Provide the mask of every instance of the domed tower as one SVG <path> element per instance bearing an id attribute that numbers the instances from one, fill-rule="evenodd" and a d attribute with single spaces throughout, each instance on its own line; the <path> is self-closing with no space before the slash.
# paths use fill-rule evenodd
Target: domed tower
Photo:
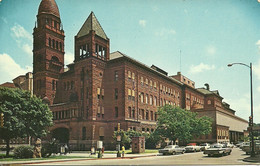
<path id="1" fill-rule="evenodd" d="M 41 98 L 45 97 L 49 99 L 51 105 L 55 97 L 56 91 L 58 85 L 58 80 L 60 75 L 64 70 L 64 34 L 60 17 L 59 10 L 55 1 L 56 0 L 42 0 L 38 9 L 37 22 L 34 29 L 33 36 L 34 40 L 33 45 L 33 64 L 34 94 Z"/>

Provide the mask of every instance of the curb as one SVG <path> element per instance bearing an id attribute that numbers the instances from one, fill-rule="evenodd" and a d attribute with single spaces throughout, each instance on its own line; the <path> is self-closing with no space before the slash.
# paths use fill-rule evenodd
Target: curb
<path id="1" fill-rule="evenodd" d="M 260 160 L 247 159 L 243 159 L 244 162 L 249 162 L 256 163 L 260 163 Z"/>
<path id="2" fill-rule="evenodd" d="M 30 162 L 18 163 L 7 163 L 1 164 L 0 162 L 0 165 L 8 166 L 11 165 L 24 165 L 28 164 L 33 165 L 41 163 L 41 164 L 46 163 L 54 163 L 71 161 L 75 161 L 90 160 L 104 160 L 119 159 L 133 159 L 138 158 L 149 157 L 158 156 L 156 155 L 148 155 L 146 156 L 140 156 L 124 157 L 120 157 L 116 158 L 118 157 L 102 158 L 90 158 L 74 159 L 68 159 L 52 160 L 38 161 L 32 162 L 28 161 Z"/>

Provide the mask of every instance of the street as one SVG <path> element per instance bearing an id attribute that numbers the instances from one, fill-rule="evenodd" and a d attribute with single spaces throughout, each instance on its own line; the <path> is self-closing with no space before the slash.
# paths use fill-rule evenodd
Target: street
<path id="1" fill-rule="evenodd" d="M 163 156 L 159 154 L 156 156 L 142 157 L 122 159 L 110 159 L 86 159 L 75 161 L 65 161 L 53 162 L 35 163 L 35 164 L 40 165 L 179 165 L 186 164 L 199 165 L 203 164 L 220 165 L 235 165 L 233 164 L 240 165 L 248 165 L 252 164 L 254 165 L 257 163 L 252 163 L 241 161 L 246 157 L 249 155 L 245 155 L 243 151 L 242 151 L 238 148 L 233 148 L 231 155 L 220 157 L 209 157 L 203 154 L 203 152 L 189 153 L 182 154 L 176 155 Z M 30 165 L 34 165 L 34 164 L 30 164 Z"/>

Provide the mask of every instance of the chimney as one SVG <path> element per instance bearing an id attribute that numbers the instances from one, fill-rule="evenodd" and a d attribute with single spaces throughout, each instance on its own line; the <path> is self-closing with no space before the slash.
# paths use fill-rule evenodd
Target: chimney
<path id="1" fill-rule="evenodd" d="M 207 90 L 210 90 L 209 84 L 207 83 L 203 84 L 205 85 Z"/>

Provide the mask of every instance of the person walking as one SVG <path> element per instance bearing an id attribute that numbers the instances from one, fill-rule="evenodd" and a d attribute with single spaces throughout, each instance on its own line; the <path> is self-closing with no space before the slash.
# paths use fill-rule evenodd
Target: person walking
<path id="1" fill-rule="evenodd" d="M 124 157 L 125 152 L 125 148 L 123 144 L 122 149 L 122 157 Z"/>

